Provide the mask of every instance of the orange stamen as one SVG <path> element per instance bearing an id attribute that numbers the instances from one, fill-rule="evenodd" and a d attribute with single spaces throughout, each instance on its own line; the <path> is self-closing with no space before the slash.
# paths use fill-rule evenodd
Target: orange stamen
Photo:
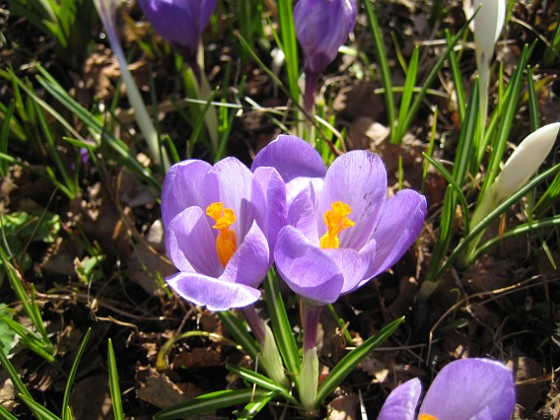
<path id="1" fill-rule="evenodd" d="M 206 210 L 206 214 L 215 220 L 215 225 L 211 227 L 219 230 L 219 234 L 216 240 L 216 248 L 219 259 L 223 267 L 225 267 L 235 252 L 237 247 L 236 235 L 234 231 L 230 230 L 229 228 L 236 220 L 235 212 L 229 208 L 225 208 L 223 202 L 216 202 L 209 205 Z"/>
<path id="2" fill-rule="evenodd" d="M 435 416 L 428 414 L 422 413 L 424 414 L 419 414 L 418 419 L 419 420 L 437 420 L 439 419 Z"/>
<path id="3" fill-rule="evenodd" d="M 338 201 L 332 203 L 332 210 L 327 210 L 324 214 L 324 222 L 327 227 L 327 231 L 320 239 L 320 247 L 326 249 L 339 248 L 339 241 L 338 234 L 344 229 L 354 226 L 354 222 L 346 217 L 352 212 L 351 208 L 348 204 Z"/>

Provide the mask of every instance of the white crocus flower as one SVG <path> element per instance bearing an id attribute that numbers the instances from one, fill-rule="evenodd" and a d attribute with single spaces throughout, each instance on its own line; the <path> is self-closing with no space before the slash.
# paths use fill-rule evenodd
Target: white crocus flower
<path id="1" fill-rule="evenodd" d="M 524 139 L 503 166 L 500 173 L 485 193 L 472 216 L 470 224 L 471 229 L 478 225 L 488 214 L 509 197 L 516 193 L 519 189 L 523 187 L 539 168 L 553 147 L 560 130 L 560 123 L 556 122 L 540 128 L 532 133 Z M 481 234 L 469 244 L 467 253 L 463 255 L 460 264 L 467 266 L 471 261 L 473 253 L 482 234 Z"/>

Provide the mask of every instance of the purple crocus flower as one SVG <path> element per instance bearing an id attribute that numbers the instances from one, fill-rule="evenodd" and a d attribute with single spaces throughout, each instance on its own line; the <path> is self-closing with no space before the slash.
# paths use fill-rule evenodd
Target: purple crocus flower
<path id="1" fill-rule="evenodd" d="M 412 190 L 403 189 L 387 200 L 387 174 L 381 158 L 376 154 L 366 151 L 351 151 L 337 158 L 327 171 L 317 152 L 305 141 L 293 136 L 281 136 L 257 154 L 252 167 L 253 171 L 262 166 L 274 166 L 287 184 L 289 206 L 287 224 L 279 232 L 274 254 L 276 266 L 282 277 L 292 290 L 318 305 L 333 303 L 339 296 L 353 291 L 394 264 L 407 250 L 416 239 L 422 229 L 427 209 L 425 197 Z"/>
<path id="2" fill-rule="evenodd" d="M 304 54 L 304 70 L 306 75 L 305 104 L 307 111 L 311 110 L 313 102 L 313 97 L 317 87 L 318 77 L 335 58 L 341 45 L 345 42 L 355 25 L 357 13 L 356 0 L 299 0 L 296 4 L 294 10 L 294 19 L 296 35 Z"/>
<path id="3" fill-rule="evenodd" d="M 140 7 L 156 31 L 165 39 L 180 53 L 184 56 L 185 60 L 189 63 L 195 72 L 199 71 L 196 61 L 196 56 L 200 37 L 210 18 L 217 4 L 217 0 L 139 0 Z"/>
<path id="4" fill-rule="evenodd" d="M 507 420 L 511 418 L 515 407 L 515 390 L 512 371 L 500 362 L 482 358 L 471 358 L 454 361 L 445 366 L 436 377 L 426 394 L 418 410 L 422 390 L 422 386 L 418 378 L 407 381 L 393 390 L 385 402 L 378 417 L 379 420 L 465 420 L 469 419 L 486 420 Z"/>
<path id="5" fill-rule="evenodd" d="M 277 234 L 286 221 L 286 192 L 284 183 L 275 169 L 262 167 L 252 173 L 248 168 L 235 158 L 226 158 L 213 166 L 201 160 L 187 160 L 171 167 L 164 181 L 161 201 L 163 221 L 166 232 L 166 243 L 168 254 L 180 272 L 165 279 L 171 288 L 185 299 L 198 305 L 205 305 L 211 310 L 222 310 L 250 305 L 260 297 L 259 286 L 272 263 L 272 255 Z"/>

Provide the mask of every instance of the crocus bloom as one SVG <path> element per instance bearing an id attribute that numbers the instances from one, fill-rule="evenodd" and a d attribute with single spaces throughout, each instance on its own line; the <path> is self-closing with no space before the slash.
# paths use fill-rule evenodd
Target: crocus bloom
<path id="1" fill-rule="evenodd" d="M 217 0 L 139 0 L 139 3 L 144 13 L 156 31 L 174 47 L 178 52 L 182 54 L 190 65 L 193 66 L 193 70 L 198 71 L 196 63 L 196 56 L 200 37 L 210 18 L 217 4 Z"/>
<path id="2" fill-rule="evenodd" d="M 357 13 L 356 0 L 299 0 L 296 4 L 294 10 L 294 20 L 296 35 L 304 54 L 304 69 L 306 76 L 305 101 L 306 108 L 310 111 L 313 101 L 313 96 L 317 86 L 318 77 L 335 58 L 341 45 L 345 42 L 355 25 Z"/>
<path id="3" fill-rule="evenodd" d="M 454 361 L 443 368 L 437 376 L 428 390 L 418 410 L 422 390 L 421 381 L 417 378 L 408 381 L 394 389 L 388 397 L 381 410 L 378 420 L 465 420 L 469 419 L 502 420 L 510 419 L 515 407 L 515 392 L 512 372 L 509 368 L 498 362 L 488 359 L 471 358 Z"/>
<path id="4" fill-rule="evenodd" d="M 387 200 L 387 176 L 385 168 L 379 156 L 367 151 L 351 151 L 337 158 L 327 171 L 317 152 L 303 140 L 292 136 L 281 136 L 257 154 L 252 167 L 254 171 L 263 166 L 274 166 L 287 184 L 289 205 L 287 225 L 280 230 L 274 253 L 276 266 L 282 277 L 292 290 L 319 305 L 335 302 L 340 295 L 351 292 L 391 266 L 401 257 L 416 239 L 422 228 L 427 209 L 425 198 L 416 192 L 405 188 Z"/>
<path id="5" fill-rule="evenodd" d="M 185 299 L 198 305 L 205 305 L 211 310 L 222 310 L 250 305 L 260 297 L 259 286 L 272 263 L 272 253 L 278 230 L 284 225 L 286 217 L 286 199 L 285 186 L 277 171 L 268 167 L 260 168 L 253 173 L 235 158 L 226 158 L 213 166 L 200 160 L 188 160 L 172 166 L 165 179 L 161 198 L 163 222 L 166 229 L 166 243 L 168 254 L 180 272 L 165 279 L 171 288 Z"/>

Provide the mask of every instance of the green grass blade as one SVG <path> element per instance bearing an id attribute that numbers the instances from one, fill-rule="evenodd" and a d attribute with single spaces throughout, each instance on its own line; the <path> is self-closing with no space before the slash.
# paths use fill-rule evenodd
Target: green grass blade
<path id="1" fill-rule="evenodd" d="M 6 316 L 0 315 L 0 320 L 19 336 L 21 344 L 45 359 L 49 362 L 54 362 L 55 358 L 52 353 L 52 344 L 49 342 L 45 342 L 42 338 L 26 328 L 14 320 Z"/>
<path id="2" fill-rule="evenodd" d="M 242 389 L 240 390 L 226 390 L 209 393 L 185 402 L 163 410 L 159 412 L 154 416 L 154 420 L 165 420 L 180 419 L 220 409 L 248 403 L 261 398 L 265 395 L 270 395 L 270 392 L 250 389 Z"/>
<path id="3" fill-rule="evenodd" d="M 237 414 L 237 420 L 248 420 L 252 419 L 271 401 L 274 396 L 274 393 L 271 392 L 267 393 L 263 393 L 259 398 L 255 398 L 254 400 L 247 404 L 241 412 Z"/>
<path id="4" fill-rule="evenodd" d="M 20 376 L 13 365 L 8 358 L 7 351 L 0 351 L 0 365 L 4 368 L 13 384 L 21 396 L 25 396 L 32 400 L 31 395 L 24 384 Z M 4 347 L 2 345 L 0 342 L 0 346 Z"/>
<path id="5" fill-rule="evenodd" d="M 0 405 L 0 418 L 4 419 L 5 420 L 18 420 L 18 418 L 16 417 L 7 410 L 4 406 Z"/>
<path id="6" fill-rule="evenodd" d="M 299 350 L 288 317 L 278 284 L 276 273 L 271 269 L 263 283 L 265 291 L 266 302 L 275 338 L 286 367 L 291 374 L 296 377 L 300 370 Z"/>
<path id="7" fill-rule="evenodd" d="M 527 70 L 527 81 L 528 95 L 529 97 L 528 102 L 530 125 L 531 129 L 529 130 L 532 132 L 536 131 L 540 126 L 540 120 L 538 98 L 536 91 L 535 84 L 535 80 L 533 74 L 532 67 L 528 65 Z"/>
<path id="8" fill-rule="evenodd" d="M 452 73 L 456 97 L 457 109 L 458 114 L 459 118 L 459 121 L 461 124 L 465 117 L 466 103 L 465 86 L 464 88 L 463 78 L 455 50 L 451 49 L 449 52 L 449 61 Z M 446 33 L 448 43 L 451 42 L 449 33 Z"/>
<path id="9" fill-rule="evenodd" d="M 108 343 L 107 356 L 108 362 L 109 384 L 113 413 L 115 420 L 124 420 L 124 414 L 122 404 L 119 381 L 117 366 L 116 360 L 112 343 L 112 339 L 108 339 Z"/>
<path id="10" fill-rule="evenodd" d="M 369 353 L 391 336 L 404 320 L 404 316 L 393 321 L 380 330 L 378 333 L 364 341 L 361 345 L 350 352 L 332 369 L 328 376 L 319 387 L 315 402 L 315 406 L 319 405 L 356 367 Z"/>
<path id="11" fill-rule="evenodd" d="M 467 22 L 464 27 L 453 37 L 450 40 L 447 47 L 439 57 L 437 61 L 430 71 L 423 84 L 420 93 L 416 95 L 414 101 L 406 118 L 402 123 L 403 129 L 406 131 L 411 124 L 422 104 L 425 96 L 429 88 L 436 79 L 441 68 L 447 59 L 450 51 L 454 48 L 457 43 L 463 36 L 468 26 Z"/>
<path id="12" fill-rule="evenodd" d="M 260 351 L 259 346 L 255 340 L 247 331 L 243 323 L 238 319 L 229 311 L 222 311 L 217 313 L 221 321 L 233 337 L 236 343 L 242 346 L 246 353 L 255 361 Z"/>
<path id="13" fill-rule="evenodd" d="M 20 395 L 20 397 L 28 407 L 35 415 L 38 419 L 43 420 L 60 420 L 60 418 L 54 414 L 41 404 L 37 402 L 29 396 L 25 395 Z"/>
<path id="14" fill-rule="evenodd" d="M 499 168 L 505 151 L 511 128 L 514 119 L 518 108 L 518 103 L 522 86 L 522 78 L 526 65 L 527 61 L 531 54 L 535 44 L 529 48 L 526 44 L 521 55 L 519 63 L 506 90 L 503 107 L 500 117 L 500 122 L 497 129 L 496 137 L 492 144 L 492 151 L 490 157 L 486 175 L 483 182 L 479 201 L 487 188 L 493 183 L 495 178 L 499 172 Z M 479 150 L 479 154 L 477 162 L 481 162 L 485 150 Z"/>
<path id="15" fill-rule="evenodd" d="M 381 29 L 371 1 L 364 1 L 366 9 L 371 33 L 373 37 L 374 43 L 376 60 L 380 70 L 381 76 L 381 80 L 384 90 L 384 96 L 388 121 L 391 129 L 390 141 L 394 144 L 400 141 L 397 137 L 397 133 L 395 129 L 396 115 L 396 110 L 390 66 Z"/>
<path id="16" fill-rule="evenodd" d="M 292 396 L 288 390 L 275 382 L 269 378 L 263 375 L 245 368 L 229 365 L 225 367 L 231 372 L 243 379 L 256 385 L 261 388 L 274 392 L 286 400 L 295 405 L 299 405 L 298 404 L 297 400 Z"/>
<path id="17" fill-rule="evenodd" d="M 293 15 L 292 0 L 278 0 L 278 8 L 279 20 L 282 42 L 281 48 L 284 53 L 287 71 L 288 83 L 290 93 L 293 101 L 297 104 L 299 97 L 299 88 L 298 84 L 299 74 L 299 64 L 297 46 L 296 35 Z"/>
<path id="18" fill-rule="evenodd" d="M 515 237 L 520 235 L 533 233 L 540 230 L 549 229 L 560 227 L 560 215 L 552 217 L 521 224 L 499 236 L 494 237 L 478 247 L 473 255 L 476 258 L 489 248 L 509 238 Z"/>
<path id="19" fill-rule="evenodd" d="M 70 398 L 72 387 L 73 386 L 79 363 L 85 351 L 86 345 L 89 338 L 91 332 L 91 328 L 88 328 L 83 338 L 77 353 L 74 359 L 67 381 L 63 397 L 62 410 L 62 420 L 72 420 L 72 417 L 67 417 L 68 413 L 67 408 L 69 405 Z"/>
<path id="20" fill-rule="evenodd" d="M 412 100 L 418 71 L 419 53 L 418 47 L 415 47 L 409 64 L 405 82 L 398 116 L 396 129 L 397 133 L 395 140 L 397 144 L 400 144 L 406 132 L 407 128 L 402 124 L 409 112 L 410 106 Z"/>

